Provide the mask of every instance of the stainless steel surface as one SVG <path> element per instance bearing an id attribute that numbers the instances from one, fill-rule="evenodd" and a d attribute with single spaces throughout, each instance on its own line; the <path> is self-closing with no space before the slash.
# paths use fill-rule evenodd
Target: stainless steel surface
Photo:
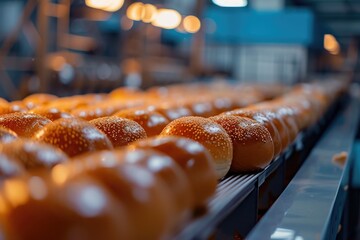
<path id="1" fill-rule="evenodd" d="M 355 136 L 359 118 L 358 99 L 352 99 L 350 103 L 338 116 L 330 126 L 312 151 L 306 161 L 292 180 L 283 193 L 246 238 L 250 240 L 267 239 L 301 240 L 310 239 L 334 239 L 337 233 L 343 208 L 345 201 L 346 189 L 348 178 L 348 161 L 344 167 L 333 161 L 333 156 L 343 151 L 350 154 Z"/>

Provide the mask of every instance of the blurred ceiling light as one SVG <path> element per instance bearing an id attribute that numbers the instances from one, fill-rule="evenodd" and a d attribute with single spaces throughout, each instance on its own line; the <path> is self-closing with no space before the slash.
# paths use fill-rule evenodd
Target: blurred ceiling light
<path id="1" fill-rule="evenodd" d="M 140 2 L 136 2 L 132 4 L 127 8 L 126 15 L 129 19 L 136 21 L 140 21 L 142 18 L 144 10 L 144 4 Z"/>
<path id="2" fill-rule="evenodd" d="M 124 2 L 124 0 L 85 0 L 86 5 L 89 7 L 103 10 L 105 11 L 114 12 L 118 10 L 123 6 Z"/>
<path id="3" fill-rule="evenodd" d="M 166 29 L 173 29 L 177 28 L 180 24 L 182 19 L 182 17 L 178 11 L 171 9 L 159 9 L 157 12 L 155 19 L 152 21 L 152 25 Z"/>
<path id="4" fill-rule="evenodd" d="M 212 0 L 214 4 L 215 4 L 222 7 L 243 7 L 247 6 L 248 2 L 247 0 Z"/>
<path id="5" fill-rule="evenodd" d="M 201 27 L 201 23 L 200 19 L 195 16 L 190 15 L 186 17 L 185 17 L 183 21 L 183 25 L 185 30 L 186 31 L 190 33 L 195 33 L 199 31 Z"/>
<path id="6" fill-rule="evenodd" d="M 106 7 L 103 10 L 107 11 L 112 12 L 118 11 L 123 5 L 124 4 L 124 0 L 109 0 L 110 4 Z"/>
<path id="7" fill-rule="evenodd" d="M 155 18 L 157 13 L 157 9 L 154 5 L 150 4 L 145 4 L 143 8 L 142 16 L 142 20 L 143 22 L 148 23 L 152 22 Z"/>
<path id="8" fill-rule="evenodd" d="M 331 34 L 325 34 L 324 37 L 324 49 L 325 49 L 330 53 L 334 55 L 335 55 L 339 54 L 340 50 L 340 46 L 338 42 L 335 37 Z"/>

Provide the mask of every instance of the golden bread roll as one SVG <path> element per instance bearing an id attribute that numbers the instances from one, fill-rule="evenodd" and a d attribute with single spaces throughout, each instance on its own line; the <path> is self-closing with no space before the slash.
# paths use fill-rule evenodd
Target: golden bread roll
<path id="1" fill-rule="evenodd" d="M 173 104 L 163 104 L 159 106 L 157 106 L 153 109 L 161 114 L 171 121 L 172 121 L 179 118 L 192 115 L 192 112 L 187 107 L 183 106 L 177 106 Z M 152 109 L 151 106 L 150 109 Z"/>
<path id="2" fill-rule="evenodd" d="M 26 97 L 22 100 L 24 102 L 28 109 L 32 109 L 35 107 L 39 106 L 44 105 L 58 98 L 57 96 L 51 94 L 41 93 L 36 93 L 38 94 L 33 94 Z"/>
<path id="3" fill-rule="evenodd" d="M 119 117 L 120 117 L 132 120 L 136 122 L 142 126 L 146 132 L 147 136 L 149 137 L 159 135 L 164 128 L 169 122 L 169 120 L 161 114 L 155 111 L 153 111 L 145 109 L 126 109 L 128 110 L 123 110 L 113 115 Z"/>
<path id="4" fill-rule="evenodd" d="M 223 127 L 227 132 L 231 138 L 233 146 L 233 158 L 231 166 L 231 170 L 235 172 L 246 172 L 257 171 L 263 169 L 270 163 L 274 155 L 274 145 L 269 131 L 261 124 L 249 118 L 227 115 L 221 115 L 209 118 Z"/>
<path id="5" fill-rule="evenodd" d="M 154 149 L 163 153 L 171 157 L 182 169 L 185 173 L 190 183 L 191 193 L 193 197 L 193 201 L 192 206 L 196 208 L 204 206 L 208 200 L 215 192 L 217 184 L 217 176 L 211 155 L 205 147 L 197 142 L 187 138 L 172 136 L 159 136 L 159 137 L 142 140 L 134 143 L 133 147 L 137 148 Z"/>
<path id="6" fill-rule="evenodd" d="M 106 135 L 91 124 L 83 120 L 77 119 L 59 119 L 47 125 L 39 131 L 34 135 L 34 139 L 38 141 L 48 143 L 57 147 L 64 151 L 69 157 L 73 157 L 73 156 L 88 152 L 100 150 L 112 149 L 113 147 L 110 141 Z"/>
<path id="7" fill-rule="evenodd" d="M 1 127 L 0 128 L 0 143 L 5 143 L 13 141 L 17 139 L 18 138 L 17 134 L 13 131 L 9 129 Z"/>
<path id="8" fill-rule="evenodd" d="M 31 111 L 28 112 L 40 115 L 49 119 L 52 121 L 54 121 L 61 118 L 75 118 L 70 113 L 66 112 L 54 107 L 41 106 L 33 108 Z"/>
<path id="9" fill-rule="evenodd" d="M 171 200 L 174 204 L 175 210 L 175 215 L 174 229 L 177 228 L 188 220 L 191 215 L 191 211 L 193 207 L 193 197 L 191 189 L 191 185 L 187 176 L 181 167 L 171 157 L 153 149 L 145 149 L 137 148 L 134 146 L 129 146 L 131 147 L 118 152 L 119 158 L 124 160 L 125 163 L 138 164 L 149 170 L 160 179 L 162 180 L 171 196 Z"/>
<path id="10" fill-rule="evenodd" d="M 92 240 L 105 239 L 129 239 L 128 224 L 126 212 L 121 204 L 115 200 L 103 186 L 89 177 L 83 176 L 62 183 L 58 185 L 49 180 L 36 176 L 9 179 L 3 182 L 0 194 L 1 210 L 1 221 L 4 225 L 6 239 L 15 240 L 35 240 L 44 239 L 61 240 L 84 239 Z"/>
<path id="11" fill-rule="evenodd" d="M 214 122 L 208 119 L 200 117 L 183 117 L 169 123 L 164 129 L 160 135 L 165 136 L 182 136 L 196 141 L 203 145 L 210 153 L 214 161 L 215 165 L 216 172 L 219 179 L 225 176 L 229 170 L 233 156 L 233 152 L 231 139 L 225 130 L 221 126 Z"/>
<path id="12" fill-rule="evenodd" d="M 173 228 L 176 219 L 174 202 L 168 189 L 164 182 L 151 171 L 140 165 L 127 163 L 127 161 L 136 161 L 143 158 L 151 158 L 151 155 L 141 154 L 138 152 L 124 152 L 118 150 L 116 151 L 104 151 L 93 154 L 87 154 L 74 159 L 71 164 L 59 165 L 53 169 L 54 173 L 63 167 L 67 171 L 74 171 L 83 172 L 101 182 L 126 209 L 128 217 L 129 228 L 131 235 L 130 239 L 159 239 L 168 238 Z"/>
<path id="13" fill-rule="evenodd" d="M 22 165 L 25 169 L 29 170 L 45 168 L 46 169 L 50 169 L 54 166 L 61 163 L 67 161 L 68 157 L 59 149 L 51 145 L 34 141 L 29 139 L 19 139 L 8 143 L 0 144 L 0 152 L 5 155 L 13 159 Z"/>
<path id="14" fill-rule="evenodd" d="M 224 113 L 224 112 L 233 110 L 234 108 L 235 110 L 235 105 L 233 99 L 229 97 L 215 97 L 217 98 L 213 99 L 212 104 L 215 112 L 214 116 L 218 114 Z"/>
<path id="15" fill-rule="evenodd" d="M 284 122 L 282 118 L 278 117 L 280 116 L 274 112 L 269 110 L 253 108 L 257 111 L 260 112 L 266 116 L 274 125 L 278 131 L 280 136 L 281 140 L 282 151 L 286 149 L 290 143 L 290 134 L 287 126 Z"/>
<path id="16" fill-rule="evenodd" d="M 257 111 L 250 110 L 245 108 L 246 109 L 238 109 L 224 113 L 224 114 L 229 115 L 244 117 L 246 117 L 256 121 L 261 124 L 268 130 L 271 135 L 274 145 L 274 156 L 278 156 L 281 152 L 282 148 L 282 143 L 281 138 L 279 132 L 275 126 L 269 118 L 261 112 Z"/>
<path id="17" fill-rule="evenodd" d="M 0 116 L 0 126 L 9 129 L 13 131 L 20 137 L 31 138 L 34 134 L 45 126 L 52 122 L 51 121 L 51 120 L 39 115 L 31 113 L 23 113 L 17 112 L 19 113 L 11 113 L 3 115 Z"/>
<path id="18" fill-rule="evenodd" d="M 112 143 L 114 147 L 119 147 L 128 145 L 133 142 L 137 140 L 143 139 L 147 137 L 145 130 L 136 122 L 128 119 L 115 116 L 105 117 L 95 119 L 90 121 L 90 123 L 103 132 L 104 132 Z"/>

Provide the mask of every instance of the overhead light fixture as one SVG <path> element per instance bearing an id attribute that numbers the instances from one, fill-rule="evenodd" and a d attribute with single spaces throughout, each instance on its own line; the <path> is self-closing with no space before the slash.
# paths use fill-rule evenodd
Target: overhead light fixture
<path id="1" fill-rule="evenodd" d="M 195 33 L 199 31 L 201 27 L 201 23 L 200 19 L 195 16 L 189 15 L 190 16 L 186 16 L 183 21 L 183 26 L 184 30 L 190 33 Z"/>
<path id="2" fill-rule="evenodd" d="M 86 5 L 89 7 L 103 10 L 105 11 L 114 12 L 118 10 L 123 6 L 124 2 L 124 0 L 85 0 Z"/>
<path id="3" fill-rule="evenodd" d="M 141 20 L 146 23 L 148 23 L 152 22 L 155 18 L 157 13 L 157 7 L 151 4 L 145 4 L 143 8 L 143 11 Z"/>
<path id="4" fill-rule="evenodd" d="M 155 19 L 152 21 L 152 25 L 154 25 L 154 26 L 166 29 L 174 29 L 178 27 L 180 25 L 182 18 L 181 14 L 177 11 L 172 9 L 159 9 L 157 12 Z"/>
<path id="5" fill-rule="evenodd" d="M 325 49 L 331 54 L 336 55 L 340 53 L 340 46 L 338 42 L 335 37 L 331 34 L 325 34 L 324 37 L 324 49 Z"/>
<path id="6" fill-rule="evenodd" d="M 140 21 L 142 18 L 143 13 L 144 9 L 144 4 L 140 2 L 136 2 L 132 4 L 131 4 L 128 8 L 126 12 L 126 16 L 130 19 L 136 21 Z"/>
<path id="7" fill-rule="evenodd" d="M 215 4 L 221 7 L 243 7 L 247 6 L 248 2 L 247 0 L 212 0 L 214 4 Z"/>

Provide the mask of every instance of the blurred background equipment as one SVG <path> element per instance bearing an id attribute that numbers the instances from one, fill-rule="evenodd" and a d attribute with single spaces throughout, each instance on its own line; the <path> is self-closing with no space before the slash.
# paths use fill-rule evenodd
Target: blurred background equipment
<path id="1" fill-rule="evenodd" d="M 240 82 L 275 83 L 291 84 L 305 80 L 308 76 L 319 73 L 350 72 L 358 65 L 358 17 L 360 9 L 360 3 L 356 1 L 286 0 L 215 0 L 183 1 L 165 0 L 137 1 L 115 0 L 16 0 L 0 2 L 0 67 L 1 83 L 0 96 L 14 100 L 35 92 L 47 92 L 63 95 L 91 92 L 105 92 L 119 86 L 128 86 L 146 88 L 156 85 L 185 82 L 220 77 L 230 78 Z"/>

